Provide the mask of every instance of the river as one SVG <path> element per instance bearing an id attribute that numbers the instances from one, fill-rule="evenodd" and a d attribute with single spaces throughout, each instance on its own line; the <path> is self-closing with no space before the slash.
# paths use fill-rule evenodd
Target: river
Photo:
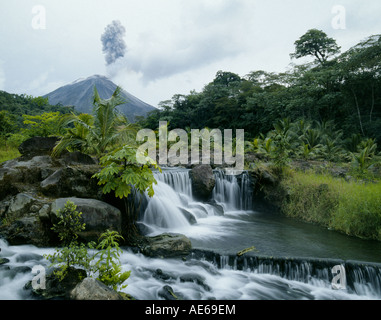
<path id="1" fill-rule="evenodd" d="M 381 299 L 381 243 L 354 238 L 310 224 L 289 219 L 270 211 L 257 211 L 250 195 L 250 179 L 244 174 L 237 178 L 233 176 L 226 176 L 220 171 L 215 171 L 216 185 L 212 201 L 207 204 L 198 202 L 193 199 L 191 184 L 188 170 L 171 169 L 156 175 L 159 184 L 155 188 L 155 195 L 152 199 L 144 198 L 139 224 L 143 232 L 153 236 L 164 232 L 181 233 L 189 237 L 195 250 L 185 261 L 181 259 L 158 259 L 148 258 L 125 247 L 121 259 L 123 270 L 132 270 L 124 291 L 141 300 L 156 300 L 165 298 L 165 288 L 170 287 L 177 296 L 184 299 L 197 300 L 215 299 L 220 300 L 276 300 L 299 299 L 320 300 Z M 29 292 L 23 289 L 25 283 L 33 278 L 31 270 L 37 264 L 48 265 L 41 255 L 54 252 L 52 248 L 37 248 L 33 246 L 10 246 L 2 240 L 0 256 L 10 260 L 6 265 L 0 266 L 0 300 L 16 300 L 33 299 Z M 332 286 L 333 277 L 332 266 L 343 265 L 346 278 L 345 286 L 338 289 Z M 236 252 L 254 246 L 256 248 L 238 259 Z"/>

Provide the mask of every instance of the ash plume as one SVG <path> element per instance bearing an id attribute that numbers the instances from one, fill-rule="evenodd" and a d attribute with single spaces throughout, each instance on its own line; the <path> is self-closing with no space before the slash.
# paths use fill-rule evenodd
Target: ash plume
<path id="1" fill-rule="evenodd" d="M 120 21 L 113 20 L 105 29 L 105 32 L 101 35 L 101 40 L 103 47 L 102 51 L 106 55 L 105 58 L 107 65 L 111 65 L 118 59 L 124 57 L 126 50 L 126 46 L 125 42 L 123 38 L 126 32 L 126 30 L 123 26 Z"/>

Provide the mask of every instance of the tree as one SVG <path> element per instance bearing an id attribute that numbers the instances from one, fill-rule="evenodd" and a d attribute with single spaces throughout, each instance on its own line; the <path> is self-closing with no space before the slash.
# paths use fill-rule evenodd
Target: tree
<path id="1" fill-rule="evenodd" d="M 341 55 L 339 59 L 344 81 L 341 87 L 348 108 L 354 108 L 355 112 L 351 112 L 352 121 L 347 126 L 352 128 L 354 124 L 359 127 L 363 136 L 375 136 L 380 142 L 381 138 L 381 132 L 380 128 L 381 124 L 381 88 L 380 84 L 381 76 L 381 35 L 374 35 L 364 40 Z"/>
<path id="2" fill-rule="evenodd" d="M 1 139 L 3 139 L 9 134 L 13 132 L 15 128 L 15 123 L 13 119 L 12 120 L 12 115 L 7 111 L 6 110 L 2 110 L 1 112 L 0 110 L 0 135 Z"/>
<path id="3" fill-rule="evenodd" d="M 101 99 L 95 86 L 94 88 L 94 98 L 93 103 L 94 105 L 93 116 L 69 114 L 64 117 L 61 123 L 61 128 L 66 128 L 69 126 L 65 135 L 53 150 L 53 156 L 57 156 L 65 150 L 68 149 L 72 151 L 77 150 L 93 154 L 99 158 L 108 151 L 110 151 L 124 144 L 133 142 L 137 133 L 136 125 L 129 123 L 126 117 L 117 110 L 117 106 L 125 102 L 121 96 L 121 88 L 117 87 L 110 99 Z M 74 125 L 74 130 L 69 127 Z"/>
<path id="4" fill-rule="evenodd" d="M 71 124 L 72 127 L 66 128 L 66 132 L 61 140 L 58 145 L 54 148 L 53 152 L 53 156 L 60 155 L 65 149 L 71 152 L 78 151 L 88 154 L 92 154 L 95 153 L 89 134 L 94 124 L 94 116 L 87 114 L 82 114 L 78 115 L 72 114 L 71 115 L 67 115 L 61 120 L 60 126 L 63 128 Z"/>
<path id="5" fill-rule="evenodd" d="M 144 193 L 145 191 L 151 198 L 154 194 L 153 184 L 157 183 L 152 172 L 151 167 L 161 170 L 157 165 L 155 161 L 144 154 L 140 154 L 139 149 L 131 146 L 125 145 L 104 156 L 99 160 L 103 169 L 92 177 L 99 179 L 98 184 L 103 186 L 102 190 L 104 194 L 113 193 L 118 198 L 123 199 L 125 208 L 124 214 L 126 215 L 125 224 L 125 228 L 127 235 L 127 240 L 134 241 L 138 233 L 135 226 L 135 222 L 138 217 L 133 216 L 134 212 L 134 208 L 128 205 L 127 199 L 131 194 L 136 197 L 136 192 Z"/>
<path id="6" fill-rule="evenodd" d="M 63 115 L 59 112 L 46 112 L 40 115 L 23 115 L 24 123 L 26 126 L 26 128 L 22 130 L 24 135 L 30 137 L 39 136 L 43 137 L 54 136 L 54 135 L 58 136 L 62 134 L 62 130 L 59 125 L 60 122 Z"/>
<path id="7" fill-rule="evenodd" d="M 314 56 L 318 61 L 322 65 L 327 62 L 328 58 L 340 52 L 340 48 L 334 39 L 327 36 L 327 34 L 320 30 L 316 29 L 311 29 L 298 40 L 295 43 L 295 53 L 291 54 L 291 57 L 296 59 L 308 56 Z"/>

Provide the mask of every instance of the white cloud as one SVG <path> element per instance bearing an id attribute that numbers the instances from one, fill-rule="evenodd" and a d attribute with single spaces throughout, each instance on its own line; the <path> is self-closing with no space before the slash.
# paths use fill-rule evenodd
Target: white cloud
<path id="1" fill-rule="evenodd" d="M 234 57 L 246 50 L 246 30 L 248 20 L 244 17 L 246 5 L 232 5 L 239 1 L 213 1 L 205 2 L 191 2 L 183 5 L 177 13 L 177 18 L 164 25 L 159 23 L 157 29 L 141 32 L 135 42 L 128 43 L 128 51 L 123 61 L 125 68 L 143 75 L 142 80 L 147 83 L 191 70 L 196 70 L 209 64 L 230 57 Z"/>
<path id="2" fill-rule="evenodd" d="M 66 84 L 62 81 L 52 80 L 50 80 L 55 78 L 51 75 L 54 74 L 54 69 L 52 69 L 42 73 L 37 77 L 30 82 L 25 90 L 25 92 L 33 92 L 33 95 L 37 96 L 41 96 L 46 94 L 57 89 L 57 88 Z"/>

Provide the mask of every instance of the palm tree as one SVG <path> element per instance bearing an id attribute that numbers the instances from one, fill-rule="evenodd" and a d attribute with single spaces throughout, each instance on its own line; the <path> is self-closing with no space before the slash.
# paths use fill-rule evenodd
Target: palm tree
<path id="1" fill-rule="evenodd" d="M 119 146 L 134 143 L 136 135 L 137 129 L 136 125 L 129 123 L 125 115 L 122 115 L 116 108 L 125 102 L 121 96 L 121 87 L 117 87 L 110 99 L 101 99 L 95 86 L 93 103 L 94 107 L 92 116 L 84 114 L 79 115 L 71 114 L 64 117 L 60 125 L 65 128 L 71 124 L 75 128 L 68 128 L 66 134 L 56 146 L 53 151 L 53 156 L 59 156 L 65 150 L 73 151 L 76 150 L 97 156 L 99 158 L 107 152 Z"/>
<path id="2" fill-rule="evenodd" d="M 89 138 L 89 133 L 94 124 L 94 119 L 92 115 L 88 114 L 82 114 L 78 115 L 72 114 L 68 114 L 64 115 L 60 123 L 60 128 L 66 128 L 66 131 L 65 135 L 63 137 L 53 150 L 52 156 L 56 157 L 66 150 L 71 151 L 78 151 L 89 154 L 92 154 L 93 152 Z M 67 128 L 70 124 L 73 128 Z"/>

